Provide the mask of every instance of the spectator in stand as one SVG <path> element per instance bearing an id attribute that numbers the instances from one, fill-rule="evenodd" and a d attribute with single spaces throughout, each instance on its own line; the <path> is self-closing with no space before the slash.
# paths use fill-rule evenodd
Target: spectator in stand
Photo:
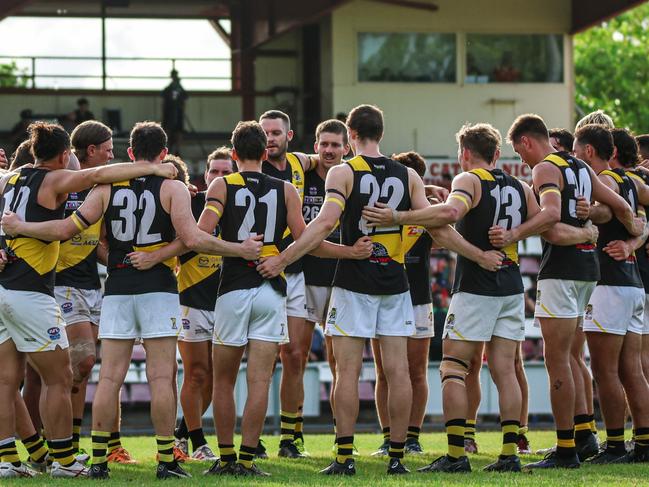
<path id="1" fill-rule="evenodd" d="M 77 108 L 74 112 L 74 120 L 75 126 L 89 120 L 95 120 L 94 114 L 90 111 L 89 106 L 89 101 L 85 98 L 79 98 L 77 101 Z"/>
<path id="2" fill-rule="evenodd" d="M 32 121 L 33 113 L 31 109 L 25 109 L 20 112 L 20 121 L 15 124 L 10 133 L 11 140 L 13 144 L 12 150 L 16 150 L 19 145 L 25 140 L 29 139 L 29 134 L 27 130 L 28 127 Z"/>

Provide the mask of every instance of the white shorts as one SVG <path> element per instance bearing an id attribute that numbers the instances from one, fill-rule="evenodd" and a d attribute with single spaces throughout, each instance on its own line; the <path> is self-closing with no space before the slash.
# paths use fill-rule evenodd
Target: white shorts
<path id="1" fill-rule="evenodd" d="M 494 336 L 516 341 L 523 341 L 525 336 L 524 300 L 523 293 L 509 296 L 485 296 L 462 292 L 453 294 L 449 307 L 444 330 L 443 337 L 455 340 L 478 341 L 488 342 Z"/>
<path id="2" fill-rule="evenodd" d="M 0 344 L 12 339 L 17 351 L 28 353 L 54 350 L 58 347 L 65 350 L 69 346 L 67 336 L 64 330 L 65 323 L 55 299 L 51 296 L 38 292 L 9 290 L 0 285 Z"/>
<path id="3" fill-rule="evenodd" d="M 649 294 L 645 294 L 645 304 L 643 316 L 643 330 L 642 334 L 645 335 L 649 335 Z"/>
<path id="4" fill-rule="evenodd" d="M 194 308 L 187 306 L 181 306 L 182 327 L 178 336 L 179 341 L 190 342 L 198 342 L 211 341 L 214 327 L 214 311 L 210 311 Z"/>
<path id="5" fill-rule="evenodd" d="M 588 332 L 599 332 L 624 335 L 628 332 L 642 334 L 644 327 L 644 318 L 645 296 L 643 288 L 624 286 L 617 286 L 597 285 L 586 308 L 583 323 L 583 331 Z"/>
<path id="6" fill-rule="evenodd" d="M 582 317 L 586 306 L 596 286 L 596 281 L 579 281 L 555 279 L 544 279 L 537 282 L 537 292 L 535 312 L 535 318 L 571 318 Z"/>
<path id="7" fill-rule="evenodd" d="M 320 325 L 324 328 L 326 320 L 328 308 L 331 296 L 332 287 L 328 286 L 322 286 L 306 285 L 306 300 L 307 318 L 308 320 Z"/>
<path id="8" fill-rule="evenodd" d="M 162 292 L 155 292 L 133 295 L 109 295 L 104 297 L 101 310 L 102 319 L 99 328 L 99 339 L 133 339 L 140 338 L 144 339 L 166 337 L 177 337 L 182 327 L 179 299 L 178 294 Z"/>
<path id="9" fill-rule="evenodd" d="M 326 331 L 327 335 L 369 338 L 375 338 L 381 336 L 398 336 L 409 337 L 414 335 L 415 330 L 412 304 L 409 291 L 403 293 L 391 295 L 371 295 L 353 292 L 339 287 L 333 287 L 327 321 Z"/>
<path id="10" fill-rule="evenodd" d="M 81 289 L 64 286 L 55 286 L 54 291 L 56 301 L 60 307 L 67 326 L 82 322 L 89 322 L 95 325 L 99 325 L 100 314 L 102 302 L 102 294 L 101 289 Z"/>
<path id="11" fill-rule="evenodd" d="M 306 286 L 303 272 L 298 273 L 289 273 L 285 274 L 287 285 L 286 310 L 287 316 L 308 319 L 305 291 Z"/>
<path id="12" fill-rule="evenodd" d="M 432 303 L 417 305 L 413 305 L 413 309 L 415 328 L 415 334 L 411 337 L 416 339 L 421 338 L 430 338 L 434 337 L 433 307 Z"/>
<path id="13" fill-rule="evenodd" d="M 213 343 L 219 345 L 238 346 L 245 346 L 249 340 L 256 340 L 280 343 L 288 343 L 288 332 L 286 308 L 286 298 L 274 289 L 268 281 L 264 281 L 260 287 L 230 291 L 218 297 L 215 305 Z"/>

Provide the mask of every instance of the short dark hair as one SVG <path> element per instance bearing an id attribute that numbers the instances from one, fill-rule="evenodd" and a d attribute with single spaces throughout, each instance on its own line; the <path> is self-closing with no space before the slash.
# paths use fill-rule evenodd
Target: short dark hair
<path id="1" fill-rule="evenodd" d="M 84 162 L 87 157 L 87 150 L 90 145 L 98 146 L 112 138 L 112 130 L 107 126 L 99 121 L 89 120 L 78 125 L 73 131 L 71 135 L 71 144 L 76 156 L 80 162 Z"/>
<path id="2" fill-rule="evenodd" d="M 31 140 L 27 139 L 20 144 L 16 149 L 12 155 L 10 164 L 9 171 L 12 171 L 27 164 L 34 164 L 34 157 L 31 151 Z"/>
<path id="3" fill-rule="evenodd" d="M 644 159 L 649 158 L 649 134 L 645 134 L 636 136 L 636 141 L 638 145 L 640 156 Z"/>
<path id="4" fill-rule="evenodd" d="M 566 151 L 570 152 L 572 149 L 574 141 L 574 137 L 570 131 L 566 129 L 560 128 L 549 129 L 549 137 L 557 139 L 559 143 Z"/>
<path id="5" fill-rule="evenodd" d="M 140 160 L 153 161 L 167 147 L 167 135 L 159 123 L 150 121 L 145 121 L 136 123 L 131 132 L 129 142 L 135 159 Z"/>
<path id="6" fill-rule="evenodd" d="M 279 119 L 285 122 L 287 132 L 291 129 L 291 124 L 289 115 L 279 110 L 269 110 L 260 115 L 259 122 L 265 119 Z"/>
<path id="7" fill-rule="evenodd" d="M 238 123 L 232 134 L 231 143 L 238 156 L 239 160 L 261 160 L 267 145 L 267 138 L 263 129 L 259 123 L 255 121 L 244 121 Z"/>
<path id="8" fill-rule="evenodd" d="M 494 159 L 497 151 L 501 148 L 502 138 L 498 130 L 488 123 L 479 123 L 477 124 L 465 124 L 456 134 L 456 139 L 461 148 L 467 149 L 481 158 L 487 163 L 491 163 Z"/>
<path id="9" fill-rule="evenodd" d="M 638 162 L 639 158 L 638 149 L 638 145 L 635 139 L 628 130 L 621 128 L 615 128 L 610 131 L 612 135 L 615 147 L 617 150 L 617 155 L 616 157 L 622 166 L 627 168 L 635 166 Z"/>
<path id="10" fill-rule="evenodd" d="M 356 131 L 361 140 L 365 139 L 379 142 L 383 136 L 384 128 L 384 122 L 382 110 L 373 105 L 366 104 L 358 106 L 351 110 L 347 118 L 346 125 L 352 130 Z"/>
<path id="11" fill-rule="evenodd" d="M 413 168 L 422 179 L 426 172 L 427 167 L 425 161 L 422 156 L 418 153 L 414 151 L 410 151 L 392 155 L 391 158 L 396 161 L 409 168 Z"/>
<path id="12" fill-rule="evenodd" d="M 337 119 L 330 119 L 320 123 L 316 128 L 315 135 L 316 141 L 319 141 L 320 134 L 324 132 L 343 136 L 343 144 L 346 145 L 348 144 L 348 139 L 347 128 L 345 124 L 341 121 Z"/>
<path id="13" fill-rule="evenodd" d="M 523 114 L 516 118 L 509 130 L 507 136 L 508 142 L 512 144 L 518 143 L 522 136 L 533 136 L 539 138 L 549 138 L 547 126 L 541 117 L 535 114 Z"/>
<path id="14" fill-rule="evenodd" d="M 59 124 L 53 124 L 41 121 L 30 123 L 27 130 L 30 136 L 31 150 L 35 160 L 45 161 L 54 158 L 70 148 L 70 139 L 68 134 Z"/>
<path id="15" fill-rule="evenodd" d="M 230 148 L 225 146 L 220 146 L 208 155 L 206 161 L 206 170 L 209 170 L 211 161 L 214 160 L 230 160 L 234 173 L 237 169 L 235 162 L 232 159 L 232 152 Z"/>
<path id="16" fill-rule="evenodd" d="M 171 154 L 167 154 L 161 163 L 172 163 L 177 170 L 177 175 L 175 179 L 182 182 L 186 185 L 189 185 L 189 174 L 187 166 L 185 162 L 179 157 L 175 155 Z"/>
<path id="17" fill-rule="evenodd" d="M 591 145 L 594 149 L 597 156 L 606 161 L 610 160 L 614 151 L 614 142 L 612 134 L 607 126 L 599 124 L 587 124 L 578 129 L 575 134 L 575 138 L 578 143 L 584 145 Z"/>
<path id="18" fill-rule="evenodd" d="M 83 97 L 77 100 L 77 105 L 80 106 L 86 104 L 84 105 L 89 105 L 89 103 L 87 99 Z"/>

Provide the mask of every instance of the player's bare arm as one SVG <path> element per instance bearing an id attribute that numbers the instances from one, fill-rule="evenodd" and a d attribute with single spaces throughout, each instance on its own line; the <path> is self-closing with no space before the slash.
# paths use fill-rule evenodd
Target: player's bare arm
<path id="1" fill-rule="evenodd" d="M 590 167 L 588 169 L 591 175 L 592 187 L 592 196 L 594 200 L 608 206 L 614 215 L 625 227 L 632 236 L 639 236 L 643 233 L 646 222 L 646 218 L 636 217 L 633 211 L 629 205 L 612 187 L 617 186 L 613 180 L 608 176 L 604 175 L 598 177 Z"/>

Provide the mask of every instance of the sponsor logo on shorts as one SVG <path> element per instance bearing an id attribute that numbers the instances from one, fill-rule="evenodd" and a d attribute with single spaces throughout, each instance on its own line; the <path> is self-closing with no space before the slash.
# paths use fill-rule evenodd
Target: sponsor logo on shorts
<path id="1" fill-rule="evenodd" d="M 419 332 L 426 332 L 430 329 L 427 327 L 416 327 L 416 331 Z"/>
<path id="2" fill-rule="evenodd" d="M 63 313 L 69 313 L 73 311 L 73 303 L 71 302 L 66 302 L 61 305 L 61 309 Z"/>
<path id="3" fill-rule="evenodd" d="M 188 330 L 190 329 L 190 320 L 186 319 L 183 318 L 182 321 L 183 329 Z"/>
<path id="4" fill-rule="evenodd" d="M 24 341 L 27 342 L 36 342 L 36 339 L 32 337 L 24 337 Z"/>
<path id="5" fill-rule="evenodd" d="M 541 290 L 539 289 L 537 289 L 536 298 L 536 304 L 539 305 L 540 305 L 541 301 Z"/>
<path id="6" fill-rule="evenodd" d="M 455 315 L 452 313 L 448 315 L 446 320 L 446 324 L 445 328 L 449 329 L 453 329 L 454 328 L 455 320 Z"/>
<path id="7" fill-rule="evenodd" d="M 383 265 L 387 265 L 391 260 L 388 252 L 385 246 L 378 242 L 374 242 L 373 245 L 372 255 L 370 256 L 369 261 L 372 263 Z"/>
<path id="8" fill-rule="evenodd" d="M 433 319 L 433 315 L 432 311 L 431 312 L 430 311 L 428 315 L 428 319 L 432 324 Z"/>
<path id="9" fill-rule="evenodd" d="M 59 327 L 52 327 L 47 330 L 50 340 L 58 340 L 61 338 L 60 329 Z"/>
<path id="10" fill-rule="evenodd" d="M 336 320 L 336 308 L 334 307 L 332 307 L 329 312 L 328 318 L 327 321 L 328 324 L 334 325 Z"/>
<path id="11" fill-rule="evenodd" d="M 592 320 L 593 306 L 592 304 L 588 304 L 586 307 L 585 311 L 585 315 L 584 318 L 587 320 Z"/>
<path id="12" fill-rule="evenodd" d="M 172 329 L 176 330 L 177 328 L 176 318 L 175 317 L 171 317 L 170 319 L 171 321 Z"/>
<path id="13" fill-rule="evenodd" d="M 195 335 L 208 335 L 212 333 L 211 331 L 203 327 L 197 327 L 197 328 L 195 331 Z"/>
<path id="14" fill-rule="evenodd" d="M 285 329 L 286 325 L 285 323 L 281 323 L 280 326 L 281 327 L 280 336 L 284 337 L 285 335 Z"/>
<path id="15" fill-rule="evenodd" d="M 407 320 L 405 323 L 405 325 L 406 327 L 413 326 L 413 321 Z"/>

